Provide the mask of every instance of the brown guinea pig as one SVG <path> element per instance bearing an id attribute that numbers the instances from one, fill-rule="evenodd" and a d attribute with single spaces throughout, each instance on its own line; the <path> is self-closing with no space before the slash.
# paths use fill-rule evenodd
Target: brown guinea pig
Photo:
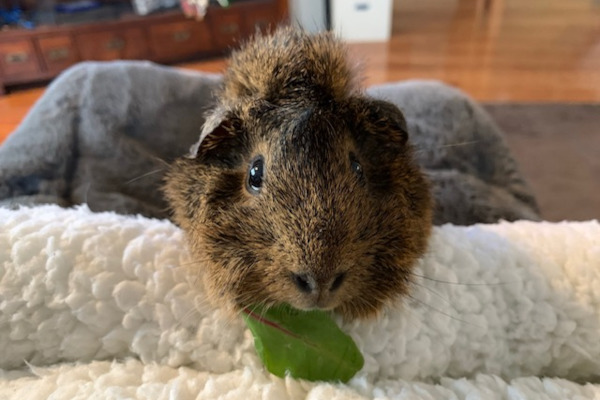
<path id="1" fill-rule="evenodd" d="M 210 297 L 215 303 L 236 311 L 259 304 L 269 306 L 285 302 L 299 309 L 333 310 L 349 319 L 374 315 L 389 300 L 408 291 L 413 263 L 425 252 L 432 223 L 432 203 L 428 182 L 413 159 L 412 148 L 407 142 L 406 124 L 402 113 L 392 104 L 367 97 L 358 89 L 346 59 L 346 48 L 329 33 L 313 35 L 284 27 L 271 36 L 258 36 L 232 55 L 216 105 L 208 117 L 198 142 L 188 157 L 176 161 L 167 175 L 165 190 L 176 221 L 185 231 Z"/>

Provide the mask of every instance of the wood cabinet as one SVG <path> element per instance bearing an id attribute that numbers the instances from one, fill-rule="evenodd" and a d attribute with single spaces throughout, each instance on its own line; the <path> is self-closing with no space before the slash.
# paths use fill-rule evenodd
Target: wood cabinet
<path id="1" fill-rule="evenodd" d="M 10 79 L 17 79 L 36 73 L 40 71 L 40 67 L 35 48 L 31 40 L 25 39 L 20 39 L 8 42 L 0 42 L 0 64 L 3 76 Z"/>
<path id="2" fill-rule="evenodd" d="M 76 36 L 77 48 L 80 55 L 80 59 L 84 61 L 106 61 L 118 59 L 143 59 L 147 58 L 148 52 L 148 45 L 144 30 L 137 27 L 126 28 L 110 30 L 102 30 L 93 32 L 81 33 Z"/>
<path id="3" fill-rule="evenodd" d="M 206 22 L 188 21 L 175 22 L 156 24 L 149 29 L 150 48 L 153 59 L 164 62 L 175 61 L 190 55 L 210 52 L 214 50 L 213 37 Z"/>
<path id="4" fill-rule="evenodd" d="M 45 26 L 30 30 L 10 30 L 0 32 L 0 94 L 7 86 L 51 79 L 65 69 L 78 62 L 87 60 L 104 61 L 122 59 L 145 59 L 166 64 L 222 54 L 258 30 L 265 31 L 274 27 L 287 17 L 287 0 L 247 0 L 238 2 L 227 8 L 210 6 L 207 14 L 202 21 L 187 18 L 178 10 L 143 16 L 127 15 L 116 20 L 84 24 Z"/>
<path id="5" fill-rule="evenodd" d="M 243 22 L 242 15 L 230 9 L 218 9 L 211 14 L 209 19 L 214 37 L 215 42 L 218 47 L 227 47 L 232 46 L 243 36 L 242 23 Z"/>
<path id="6" fill-rule="evenodd" d="M 43 37 L 36 39 L 38 46 L 40 57 L 40 65 L 43 69 L 53 73 L 58 73 L 79 61 L 80 57 L 77 49 L 75 46 L 73 38 L 68 34 L 62 34 Z"/>

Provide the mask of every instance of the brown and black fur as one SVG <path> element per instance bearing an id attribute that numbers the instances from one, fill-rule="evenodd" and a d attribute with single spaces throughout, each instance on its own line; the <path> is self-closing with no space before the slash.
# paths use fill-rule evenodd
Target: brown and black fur
<path id="1" fill-rule="evenodd" d="M 285 27 L 268 37 L 258 37 L 233 54 L 218 103 L 205 124 L 200 141 L 190 157 L 176 161 L 168 175 L 165 190 L 176 221 L 186 232 L 210 296 L 218 304 L 237 310 L 257 304 L 287 303 L 301 309 L 332 309 L 348 318 L 366 317 L 377 313 L 387 301 L 408 291 L 413 263 L 424 253 L 431 226 L 431 201 L 428 183 L 414 161 L 403 115 L 394 105 L 365 96 L 357 87 L 343 45 L 330 34 L 311 35 Z M 252 194 L 245 188 L 251 162 L 258 154 L 264 157 L 264 184 L 259 194 Z M 307 293 L 297 287 L 296 276 L 309 276 L 320 289 Z M 351 168 L 353 160 L 362 165 L 362 175 Z"/>

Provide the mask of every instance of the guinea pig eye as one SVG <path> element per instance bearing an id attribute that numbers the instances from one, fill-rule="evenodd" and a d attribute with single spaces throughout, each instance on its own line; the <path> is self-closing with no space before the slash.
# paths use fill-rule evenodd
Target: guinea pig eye
<path id="1" fill-rule="evenodd" d="M 248 188 L 251 193 L 255 194 L 259 192 L 261 188 L 263 183 L 264 167 L 264 162 L 263 157 L 259 156 L 252 161 L 249 171 L 248 176 Z"/>
<path id="2" fill-rule="evenodd" d="M 353 154 L 350 154 L 350 159 L 351 167 L 352 171 L 356 174 L 358 178 L 362 178 L 363 176 L 363 170 L 362 165 L 361 165 Z"/>

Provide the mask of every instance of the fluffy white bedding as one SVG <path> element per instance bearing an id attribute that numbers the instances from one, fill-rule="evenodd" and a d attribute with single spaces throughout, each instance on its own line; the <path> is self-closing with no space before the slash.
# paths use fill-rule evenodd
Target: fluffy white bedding
<path id="1" fill-rule="evenodd" d="M 305 382 L 273 377 L 264 370 L 254 351 L 252 338 L 241 319 L 230 319 L 207 303 L 201 287 L 187 276 L 186 269 L 193 267 L 185 248 L 182 232 L 169 222 L 106 213 L 94 214 L 84 207 L 67 210 L 52 206 L 12 211 L 0 208 L 0 399 L 82 399 L 105 398 L 191 399 L 217 398 L 232 399 L 343 399 L 533 399 L 600 398 L 600 363 L 600 226 L 597 221 L 557 224 L 524 222 L 468 227 L 447 226 L 436 228 L 428 254 L 419 266 L 413 298 L 400 300 L 375 321 L 341 324 L 363 351 L 366 366 L 347 385 Z"/>

